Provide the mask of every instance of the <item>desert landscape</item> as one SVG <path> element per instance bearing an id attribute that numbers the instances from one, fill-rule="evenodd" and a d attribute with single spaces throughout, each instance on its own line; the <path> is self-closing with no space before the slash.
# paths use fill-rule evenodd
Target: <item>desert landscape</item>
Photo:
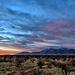
<path id="1" fill-rule="evenodd" d="M 75 75 L 75 0 L 0 0 L 0 75 Z"/>
<path id="2" fill-rule="evenodd" d="M 75 75 L 75 57 L 74 59 L 75 55 L 16 55 L 18 56 L 14 55 L 13 56 L 11 55 L 4 55 L 6 56 L 2 55 L 1 57 L 0 55 L 0 75 Z"/>

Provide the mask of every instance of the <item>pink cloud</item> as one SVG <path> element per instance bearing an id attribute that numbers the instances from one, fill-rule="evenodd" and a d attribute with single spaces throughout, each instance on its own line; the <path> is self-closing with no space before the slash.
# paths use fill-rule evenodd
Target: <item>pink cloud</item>
<path id="1" fill-rule="evenodd" d="M 59 21 L 51 22 L 43 26 L 44 27 L 39 30 L 41 30 L 48 33 L 49 34 L 55 35 L 58 36 L 68 36 L 72 35 L 72 32 L 74 31 L 71 31 L 75 29 L 75 22 L 70 20 L 61 20 L 63 21 Z"/>

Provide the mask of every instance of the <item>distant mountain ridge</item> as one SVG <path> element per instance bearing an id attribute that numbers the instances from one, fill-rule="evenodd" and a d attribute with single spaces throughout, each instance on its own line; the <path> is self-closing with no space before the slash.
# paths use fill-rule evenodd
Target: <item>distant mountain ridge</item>
<path id="1" fill-rule="evenodd" d="M 39 52 L 31 52 L 33 53 L 27 52 L 22 52 L 15 55 L 64 55 L 68 54 L 66 55 L 75 54 L 75 49 L 66 48 L 62 48 L 58 49 L 50 48 L 51 49 L 46 49 Z"/>

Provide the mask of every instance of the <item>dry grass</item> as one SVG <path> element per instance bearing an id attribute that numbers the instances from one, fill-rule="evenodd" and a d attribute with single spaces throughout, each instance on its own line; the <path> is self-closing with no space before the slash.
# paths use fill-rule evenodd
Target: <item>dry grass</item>
<path id="1" fill-rule="evenodd" d="M 70 75 L 75 75 L 75 66 L 71 65 L 66 66 L 66 65 L 63 64 L 65 63 L 73 58 L 74 57 L 69 57 L 63 58 L 63 56 L 61 57 L 55 57 L 57 56 L 54 57 L 50 56 L 52 57 L 47 56 L 49 57 L 45 56 L 46 57 L 39 56 L 35 57 L 37 56 L 0 56 L 0 75 L 65 75 L 69 74 Z M 37 63 L 41 62 L 41 66 L 42 66 L 40 69 L 40 65 Z M 67 74 L 65 72 L 65 68 L 67 70 Z"/>

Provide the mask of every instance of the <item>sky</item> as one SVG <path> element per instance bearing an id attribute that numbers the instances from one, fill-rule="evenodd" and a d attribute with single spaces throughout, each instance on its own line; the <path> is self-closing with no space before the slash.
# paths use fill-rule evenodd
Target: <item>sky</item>
<path id="1" fill-rule="evenodd" d="M 18 53 L 21 52 L 25 51 L 30 52 L 35 52 L 50 48 L 59 48 L 63 47 L 75 49 L 75 0 L 0 0 L 0 55 L 13 55 Z"/>

